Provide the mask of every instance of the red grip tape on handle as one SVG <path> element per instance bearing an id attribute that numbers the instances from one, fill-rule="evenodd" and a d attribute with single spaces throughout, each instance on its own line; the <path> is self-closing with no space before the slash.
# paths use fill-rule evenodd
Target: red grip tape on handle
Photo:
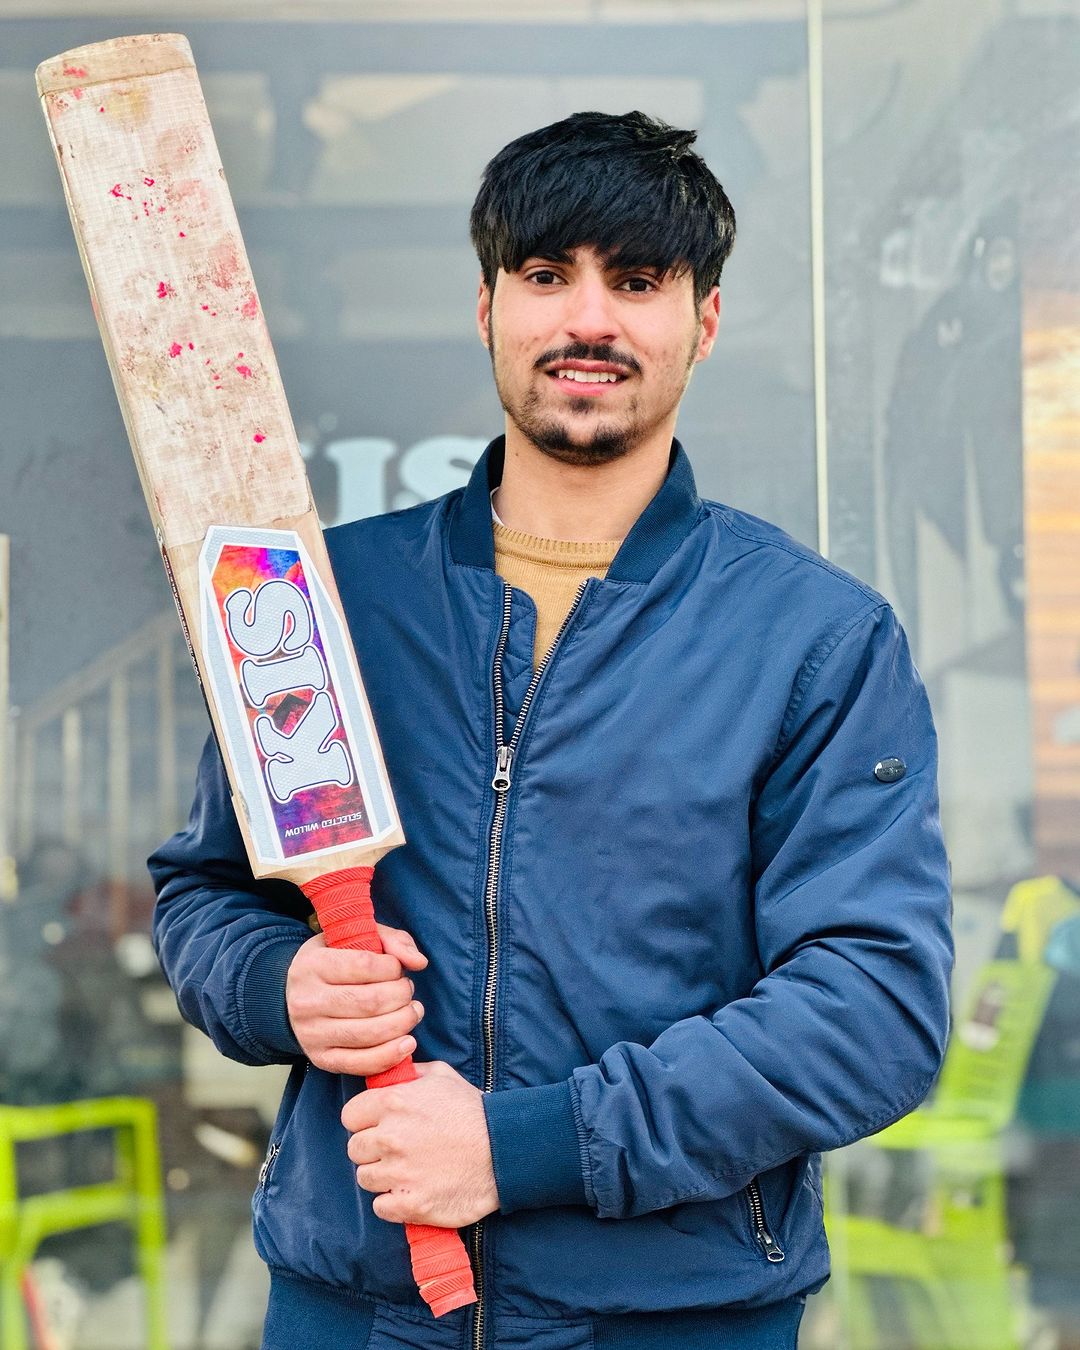
<path id="1" fill-rule="evenodd" d="M 312 903 L 329 946 L 383 952 L 383 948 L 376 929 L 370 891 L 373 867 L 359 867 L 330 872 L 303 885 L 301 889 Z M 457 1231 L 416 1224 L 405 1224 L 413 1273 L 421 1295 L 435 1317 L 476 1301 L 472 1270 L 465 1247 Z M 400 1063 L 365 1080 L 368 1087 L 375 1088 L 413 1080 L 417 1077 L 410 1055 L 405 1057 Z"/>

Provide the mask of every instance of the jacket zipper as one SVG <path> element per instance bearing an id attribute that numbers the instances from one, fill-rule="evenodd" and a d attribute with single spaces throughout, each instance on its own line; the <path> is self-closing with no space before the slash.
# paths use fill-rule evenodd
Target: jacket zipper
<path id="1" fill-rule="evenodd" d="M 269 1174 L 280 1148 L 280 1143 L 276 1140 L 270 1147 L 259 1169 L 257 1181 L 257 1189 L 262 1188 Z"/>
<path id="2" fill-rule="evenodd" d="M 536 691 L 551 660 L 580 604 L 587 583 L 582 584 L 553 642 L 535 670 L 525 694 L 509 742 L 504 744 L 505 708 L 502 667 L 509 635 L 512 599 L 512 588 L 504 582 L 501 630 L 494 657 L 493 672 L 496 756 L 492 786 L 497 798 L 489 839 L 488 867 L 484 898 L 487 939 L 487 971 L 482 1008 L 483 1054 L 482 1092 L 493 1092 L 495 1078 L 494 1033 L 498 969 L 497 893 L 501 861 L 502 835 L 507 808 L 513 762 Z M 483 1350 L 485 1334 L 485 1309 L 483 1279 L 484 1219 L 473 1226 L 471 1241 L 476 1293 L 473 1344 L 475 1350 Z"/>
<path id="3" fill-rule="evenodd" d="M 776 1263 L 785 1260 L 785 1253 L 770 1232 L 766 1223 L 762 1199 L 758 1182 L 755 1178 L 746 1187 L 756 1237 L 770 1262 Z"/>

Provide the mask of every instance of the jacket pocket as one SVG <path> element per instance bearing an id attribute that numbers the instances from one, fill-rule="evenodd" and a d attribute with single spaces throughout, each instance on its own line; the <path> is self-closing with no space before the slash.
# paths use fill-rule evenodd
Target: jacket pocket
<path id="1" fill-rule="evenodd" d="M 756 1177 L 744 1188 L 753 1236 L 757 1245 L 770 1263 L 779 1263 L 785 1259 L 785 1253 L 770 1225 L 765 1212 L 760 1185 Z"/>
<path id="2" fill-rule="evenodd" d="M 264 1191 L 271 1179 L 275 1162 L 281 1150 L 283 1139 L 290 1122 L 299 1097 L 307 1067 L 307 1063 L 294 1065 L 287 1081 L 278 1110 L 267 1151 L 259 1169 L 255 1193 L 256 1198 Z"/>

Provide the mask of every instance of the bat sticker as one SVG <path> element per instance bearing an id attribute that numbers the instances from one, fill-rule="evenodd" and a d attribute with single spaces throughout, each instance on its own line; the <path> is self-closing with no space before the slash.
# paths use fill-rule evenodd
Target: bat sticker
<path id="1" fill-rule="evenodd" d="M 223 721 L 225 751 L 232 760 L 258 857 L 268 863 L 341 851 L 365 840 L 375 843 L 394 829 L 388 791 L 374 747 L 374 734 L 365 705 L 357 695 L 347 653 L 348 638 L 297 533 L 216 526 L 208 531 L 200 559 L 203 643 L 208 658 L 206 674 Z"/>

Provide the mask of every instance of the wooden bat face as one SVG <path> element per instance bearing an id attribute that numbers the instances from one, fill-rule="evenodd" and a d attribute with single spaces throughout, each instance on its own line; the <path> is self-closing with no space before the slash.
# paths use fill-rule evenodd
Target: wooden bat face
<path id="1" fill-rule="evenodd" d="M 237 813 L 255 875 L 284 875 L 300 882 L 330 867 L 368 865 L 403 837 L 326 552 L 273 351 L 187 40 L 174 34 L 119 39 L 66 53 L 39 67 L 38 83 L 102 337 L 152 519 L 231 782 Z"/>
<path id="2" fill-rule="evenodd" d="M 312 503 L 284 391 L 188 43 L 182 36 L 157 35 L 82 48 L 39 68 L 38 80 L 102 337 L 155 524 L 167 549 L 202 539 L 210 525 L 223 522 L 260 525 L 306 513 Z"/>

